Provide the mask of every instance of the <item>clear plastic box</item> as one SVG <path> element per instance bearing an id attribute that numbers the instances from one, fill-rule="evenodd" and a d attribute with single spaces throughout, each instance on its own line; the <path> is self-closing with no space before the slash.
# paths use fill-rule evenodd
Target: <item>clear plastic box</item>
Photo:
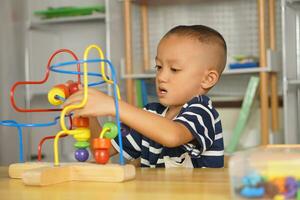
<path id="1" fill-rule="evenodd" d="M 275 200 L 284 199 L 300 199 L 300 145 L 267 145 L 269 146 L 260 147 L 241 152 L 237 152 L 229 159 L 229 172 L 230 176 L 232 197 L 235 199 L 277 199 Z"/>

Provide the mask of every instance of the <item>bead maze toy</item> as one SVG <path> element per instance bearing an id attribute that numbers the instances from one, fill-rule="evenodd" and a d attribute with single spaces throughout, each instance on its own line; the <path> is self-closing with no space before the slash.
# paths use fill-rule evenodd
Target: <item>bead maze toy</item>
<path id="1" fill-rule="evenodd" d="M 61 49 L 54 52 L 50 57 L 47 65 L 45 78 L 40 81 L 29 81 L 17 82 L 12 86 L 10 95 L 11 103 L 14 109 L 20 112 L 60 112 L 60 116 L 56 117 L 53 122 L 34 124 L 19 123 L 14 120 L 8 120 L 0 121 L 0 125 L 18 128 L 19 133 L 20 163 L 11 164 L 9 167 L 9 177 L 20 179 L 27 185 L 37 185 L 41 186 L 54 184 L 69 181 L 90 181 L 113 182 L 121 182 L 135 178 L 135 167 L 132 165 L 124 164 L 123 152 L 118 102 L 120 98 L 120 94 L 113 65 L 109 60 L 105 59 L 102 51 L 100 47 L 96 45 L 91 45 L 85 49 L 83 60 L 79 60 L 77 56 L 70 50 L 66 49 Z M 85 117 L 73 117 L 72 114 L 68 114 L 71 110 L 81 108 L 86 104 L 88 96 L 88 87 L 99 85 L 105 83 L 113 85 L 113 93 L 116 115 L 116 124 L 112 122 L 106 122 L 100 131 L 98 138 L 93 139 L 92 145 L 95 162 L 86 162 L 89 157 L 89 152 L 87 149 L 90 145 L 89 141 L 91 134 L 89 127 L 89 119 Z M 81 76 L 83 76 L 83 99 L 79 104 L 67 106 L 63 109 L 57 108 L 44 109 L 40 108 L 36 109 L 27 109 L 18 107 L 15 101 L 14 93 L 16 88 L 21 85 L 31 84 L 38 85 L 46 82 L 51 71 L 58 73 L 77 75 L 77 82 L 70 80 L 63 84 L 55 85 L 48 93 L 48 99 L 49 103 L 55 106 L 61 105 L 69 96 L 78 91 L 81 84 Z M 24 162 L 23 149 L 22 128 L 31 127 L 47 127 L 56 125 L 59 120 L 61 130 L 55 135 L 46 137 L 41 140 L 38 147 L 38 159 L 40 162 Z M 74 145 L 76 149 L 75 156 L 77 163 L 59 163 L 58 139 L 72 135 L 76 141 Z M 41 162 L 41 152 L 43 143 L 49 139 L 54 139 L 54 163 Z M 120 145 L 119 164 L 109 164 L 109 149 L 111 146 L 110 140 L 118 136 L 119 143 Z M 61 53 L 68 53 L 75 59 L 73 61 L 51 64 L 54 57 Z M 88 72 L 88 63 L 100 63 L 101 73 L 96 73 Z M 99 54 L 99 59 L 87 59 L 91 49 L 96 49 Z M 93 83 L 88 83 L 88 76 L 102 77 L 101 81 Z M 59 69 L 59 67 L 64 67 L 69 65 L 77 65 L 77 71 Z M 111 79 L 106 76 L 106 66 L 110 67 Z M 70 127 L 66 128 L 65 118 L 69 118 Z M 83 64 L 83 72 L 81 72 L 80 65 Z"/>

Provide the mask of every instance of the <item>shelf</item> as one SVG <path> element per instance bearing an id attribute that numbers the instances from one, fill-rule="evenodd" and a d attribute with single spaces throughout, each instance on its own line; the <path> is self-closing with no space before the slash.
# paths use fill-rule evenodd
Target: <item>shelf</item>
<path id="1" fill-rule="evenodd" d="M 289 6 L 291 8 L 293 8 L 297 10 L 299 10 L 300 8 L 300 0 L 289 0 L 288 2 L 287 0 L 287 4 L 286 2 L 287 6 Z"/>
<path id="2" fill-rule="evenodd" d="M 180 0 L 150 0 L 152 1 L 147 1 L 147 5 L 155 5 L 159 6 L 167 4 L 178 4 L 176 5 L 180 4 L 193 3 L 199 3 L 199 0 L 188 0 L 184 1 Z M 132 3 L 141 4 L 142 4 L 146 1 L 144 0 L 131 0 Z M 119 1 L 123 1 L 125 0 L 121 0 Z"/>
<path id="3" fill-rule="evenodd" d="M 267 67 L 255 67 L 257 68 L 252 68 L 236 69 L 230 69 L 224 70 L 223 75 L 227 75 L 240 74 L 249 74 L 254 73 L 267 72 L 271 72 L 271 69 Z"/>
<path id="4" fill-rule="evenodd" d="M 300 0 L 289 0 L 286 2 L 294 4 L 300 3 Z"/>
<path id="5" fill-rule="evenodd" d="M 84 16 L 83 16 L 63 17 L 50 19 L 40 20 L 41 19 L 30 22 L 28 27 L 31 28 L 36 28 L 45 25 L 59 24 L 66 23 L 72 23 L 90 21 L 105 21 L 105 14 L 101 13 L 100 14 L 96 14 Z"/>
<path id="6" fill-rule="evenodd" d="M 286 82 L 290 85 L 300 85 L 300 80 L 289 80 Z"/>

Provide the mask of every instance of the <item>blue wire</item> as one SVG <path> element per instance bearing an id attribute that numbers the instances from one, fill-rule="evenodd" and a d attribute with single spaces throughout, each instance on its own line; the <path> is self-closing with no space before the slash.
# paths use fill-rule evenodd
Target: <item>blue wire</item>
<path id="1" fill-rule="evenodd" d="M 0 125 L 11 127 L 16 127 L 18 129 L 19 139 L 19 156 L 20 162 L 24 162 L 23 144 L 22 129 L 21 127 L 46 127 L 56 125 L 58 120 L 61 117 L 59 116 L 55 118 L 54 117 L 54 121 L 49 123 L 37 123 L 33 124 L 19 123 L 14 120 L 6 120 L 0 121 Z M 68 116 L 65 117 L 69 117 L 69 114 Z"/>
<path id="2" fill-rule="evenodd" d="M 73 71 L 58 69 L 56 69 L 56 68 L 65 66 L 70 65 L 86 63 L 97 63 L 102 61 L 104 60 L 98 59 L 91 59 L 91 60 L 84 61 L 86 60 L 71 61 L 62 63 L 57 63 L 51 66 L 50 67 L 50 71 L 52 71 L 58 73 L 68 74 L 77 75 L 83 75 L 83 72 Z M 88 84 L 89 87 L 91 87 L 103 84 L 106 81 L 101 81 L 97 82 Z M 99 73 L 88 72 L 88 76 L 101 77 L 103 76 Z"/>
<path id="3" fill-rule="evenodd" d="M 55 99 L 60 100 L 64 102 L 66 99 L 61 96 L 57 95 L 55 95 Z"/>
<path id="4" fill-rule="evenodd" d="M 121 125 L 119 111 L 119 105 L 117 91 L 116 77 L 114 68 L 112 64 L 109 60 L 102 60 L 107 62 L 109 67 L 110 67 L 111 72 L 112 76 L 112 79 L 114 83 L 113 85 L 114 91 L 113 89 L 114 95 L 114 100 L 116 111 L 116 117 L 118 132 L 118 138 L 120 150 L 119 159 L 121 165 L 125 165 L 123 154 L 123 146 L 121 130 Z"/>
<path id="5" fill-rule="evenodd" d="M 19 141 L 19 156 L 20 162 L 22 162 L 23 164 L 24 160 L 23 145 L 22 129 L 20 127 L 16 121 L 12 120 L 6 120 L 4 121 L 0 121 L 0 125 L 4 125 L 5 126 L 3 123 L 3 122 L 6 123 L 13 124 L 12 126 L 16 127 L 18 129 Z"/>

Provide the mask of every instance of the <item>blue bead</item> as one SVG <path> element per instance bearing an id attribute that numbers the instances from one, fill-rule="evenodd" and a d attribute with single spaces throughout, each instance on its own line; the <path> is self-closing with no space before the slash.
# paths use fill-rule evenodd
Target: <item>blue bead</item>
<path id="1" fill-rule="evenodd" d="M 247 198 L 255 198 L 262 197 L 265 193 L 265 191 L 263 187 L 260 187 L 256 188 L 245 186 L 247 187 L 245 187 L 240 191 L 240 195 Z"/>
<path id="2" fill-rule="evenodd" d="M 75 152 L 75 159 L 80 162 L 85 162 L 89 157 L 89 152 L 85 149 L 79 148 L 81 149 L 77 149 Z"/>

